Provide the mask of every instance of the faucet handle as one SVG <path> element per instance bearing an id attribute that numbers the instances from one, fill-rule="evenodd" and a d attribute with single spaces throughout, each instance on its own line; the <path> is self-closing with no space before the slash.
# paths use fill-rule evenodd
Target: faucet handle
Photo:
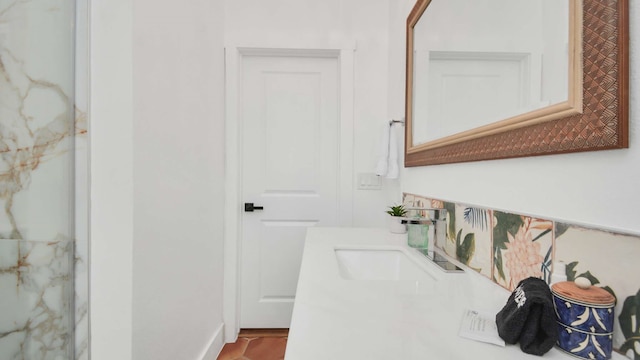
<path id="1" fill-rule="evenodd" d="M 437 208 L 417 207 L 409 207 L 405 210 L 412 211 L 410 210 L 423 211 L 427 211 L 428 213 L 428 218 L 434 221 L 442 221 L 446 220 L 447 212 L 448 214 L 447 209 L 441 208 Z"/>
<path id="2" fill-rule="evenodd" d="M 448 213 L 447 209 L 442 208 L 438 208 L 436 209 L 432 209 L 433 211 L 433 220 L 440 221 L 445 221 Z"/>

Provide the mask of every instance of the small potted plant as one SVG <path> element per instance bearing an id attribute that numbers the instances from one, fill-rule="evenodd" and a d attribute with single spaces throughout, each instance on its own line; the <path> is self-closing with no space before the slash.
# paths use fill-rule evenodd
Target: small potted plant
<path id="1" fill-rule="evenodd" d="M 403 205 L 397 205 L 393 206 L 390 206 L 386 212 L 390 215 L 390 223 L 389 227 L 391 232 L 394 233 L 403 234 L 407 232 L 406 224 L 402 224 L 402 220 L 406 218 L 407 211 Z"/>

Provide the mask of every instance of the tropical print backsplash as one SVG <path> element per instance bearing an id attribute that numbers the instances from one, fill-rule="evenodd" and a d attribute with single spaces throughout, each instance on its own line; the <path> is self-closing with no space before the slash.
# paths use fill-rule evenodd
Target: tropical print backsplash
<path id="1" fill-rule="evenodd" d="M 552 220 L 445 201 L 408 193 L 403 193 L 403 204 L 408 207 L 447 208 L 447 233 L 444 241 L 435 245 L 446 253 L 504 288 L 513 291 L 520 280 L 533 276 L 550 282 L 554 264 L 565 262 L 567 279 L 571 281 L 578 277 L 588 277 L 593 284 L 613 294 L 617 300 L 615 310 L 616 316 L 613 343 L 615 350 L 634 360 L 640 360 L 640 264 L 637 260 L 640 255 L 640 236 L 619 233 Z"/>

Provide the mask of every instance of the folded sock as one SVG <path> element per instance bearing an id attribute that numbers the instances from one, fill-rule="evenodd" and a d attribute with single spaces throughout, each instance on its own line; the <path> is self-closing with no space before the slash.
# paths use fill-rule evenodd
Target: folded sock
<path id="1" fill-rule="evenodd" d="M 547 284 L 542 279 L 530 277 L 521 281 L 511 295 L 503 308 L 496 316 L 496 323 L 500 337 L 510 344 L 520 343 L 521 350 L 526 353 L 541 356 L 552 348 L 558 338 L 558 331 L 551 293 Z"/>

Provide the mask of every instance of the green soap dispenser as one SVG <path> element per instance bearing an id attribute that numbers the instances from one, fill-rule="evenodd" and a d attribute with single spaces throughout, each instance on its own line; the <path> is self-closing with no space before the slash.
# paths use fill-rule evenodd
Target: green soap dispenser
<path id="1" fill-rule="evenodd" d="M 429 236 L 429 224 L 431 224 L 431 220 L 423 218 L 419 217 L 420 216 L 402 221 L 407 224 L 408 236 L 408 245 L 411 247 L 426 250 L 428 250 Z"/>

